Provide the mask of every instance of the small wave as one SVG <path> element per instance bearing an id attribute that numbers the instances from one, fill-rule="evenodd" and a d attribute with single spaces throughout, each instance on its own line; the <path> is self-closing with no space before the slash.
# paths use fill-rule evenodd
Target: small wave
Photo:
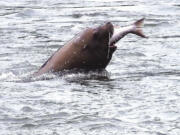
<path id="1" fill-rule="evenodd" d="M 38 125 L 32 124 L 24 124 L 23 123 L 22 128 L 29 128 L 27 129 L 32 128 L 33 128 L 37 126 Z"/>
<path id="2" fill-rule="evenodd" d="M 167 39 L 170 38 L 174 38 L 172 39 L 176 38 L 180 38 L 180 35 L 167 35 L 159 37 L 162 38 Z"/>
<path id="3" fill-rule="evenodd" d="M 33 110 L 31 107 L 25 106 L 22 108 L 21 107 L 21 111 L 26 112 L 32 112 Z"/>
<path id="4" fill-rule="evenodd" d="M 35 80 L 31 79 L 31 73 L 27 73 L 23 72 L 16 73 L 12 71 L 8 72 L 6 72 L 0 73 L 0 81 L 7 82 L 30 82 Z"/>
<path id="5" fill-rule="evenodd" d="M 86 81 L 91 80 L 97 80 L 102 81 L 109 80 L 110 74 L 110 73 L 105 70 L 103 71 L 92 71 L 85 73 L 82 72 L 76 73 L 77 72 L 73 73 L 67 74 L 63 76 L 64 79 L 69 82 L 79 83 L 83 83 L 82 84 Z"/>
<path id="6" fill-rule="evenodd" d="M 180 76 L 180 72 L 178 71 L 157 71 L 159 72 L 155 71 L 144 72 L 138 71 L 140 72 L 135 72 L 129 73 L 127 74 L 127 78 L 138 77 L 142 78 L 143 77 L 150 77 L 155 76 L 153 77 L 164 76 Z"/>
<path id="7" fill-rule="evenodd" d="M 12 72 L 7 72 L 9 73 L 1 73 L 0 76 L 0 81 L 4 81 L 17 80 L 18 79 L 16 75 Z"/>

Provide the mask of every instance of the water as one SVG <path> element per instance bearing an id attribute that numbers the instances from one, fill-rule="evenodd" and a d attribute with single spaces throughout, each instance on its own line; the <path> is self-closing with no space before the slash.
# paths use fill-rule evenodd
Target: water
<path id="1" fill-rule="evenodd" d="M 130 1 L 122 0 L 89 0 L 85 1 L 81 0 L 70 0 L 66 1 L 58 0 L 1 0 L 0 5 L 0 65 L 0 134 L 5 135 L 61 135 L 148 135 L 180 135 L 180 91 L 180 36 L 179 32 L 180 26 L 180 4 L 178 0 L 161 0 L 157 1 L 149 0 L 134 0 Z M 47 74 L 42 77 L 31 79 L 27 79 L 30 74 L 34 72 L 61 46 L 62 46 L 75 35 L 87 27 L 94 27 L 104 23 L 110 21 L 115 25 L 123 26 L 129 24 L 142 17 L 146 17 L 144 31 L 150 39 L 143 39 L 134 35 L 129 35 L 118 42 L 118 48 L 107 68 L 107 72 L 99 73 L 92 72 L 87 74 L 69 74 L 62 76 L 51 74 Z"/>

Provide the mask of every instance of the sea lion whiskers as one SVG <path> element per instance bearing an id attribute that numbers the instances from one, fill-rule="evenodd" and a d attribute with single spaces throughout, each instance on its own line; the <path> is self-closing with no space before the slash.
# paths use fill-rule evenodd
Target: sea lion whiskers
<path id="1" fill-rule="evenodd" d="M 111 33 L 109 32 L 108 47 L 107 54 L 107 59 L 109 59 L 110 49 L 110 45 Z"/>

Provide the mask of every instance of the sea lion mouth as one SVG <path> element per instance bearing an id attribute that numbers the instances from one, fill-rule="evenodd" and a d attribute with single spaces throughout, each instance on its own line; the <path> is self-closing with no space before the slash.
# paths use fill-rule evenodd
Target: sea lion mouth
<path id="1" fill-rule="evenodd" d="M 118 47 L 114 44 L 109 44 L 109 48 L 112 49 L 114 49 Z"/>

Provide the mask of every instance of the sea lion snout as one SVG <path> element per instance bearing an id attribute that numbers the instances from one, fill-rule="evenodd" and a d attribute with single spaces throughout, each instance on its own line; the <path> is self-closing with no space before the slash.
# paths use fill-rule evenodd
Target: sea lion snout
<path id="1" fill-rule="evenodd" d="M 114 28 L 112 23 L 111 22 L 107 22 L 105 25 L 105 26 L 108 31 L 110 35 L 110 38 L 112 36 L 114 32 Z"/>

